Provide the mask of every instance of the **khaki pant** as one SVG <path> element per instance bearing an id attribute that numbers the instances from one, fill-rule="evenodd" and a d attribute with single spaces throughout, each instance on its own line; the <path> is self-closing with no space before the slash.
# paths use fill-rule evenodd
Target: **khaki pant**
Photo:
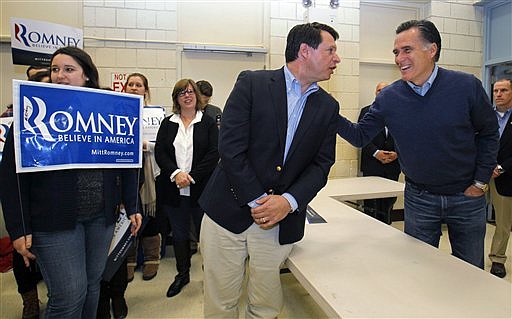
<path id="1" fill-rule="evenodd" d="M 508 196 L 503 196 L 498 194 L 495 185 L 494 180 L 491 180 L 490 185 L 490 191 L 492 203 L 494 207 L 496 228 L 492 241 L 491 248 L 489 256 L 492 262 L 495 262 L 504 264 L 507 258 L 506 254 L 507 246 L 511 232 L 512 222 L 512 197 Z"/>
<path id="2" fill-rule="evenodd" d="M 246 312 L 246 318 L 276 318 L 282 309 L 283 303 L 283 297 L 280 279 L 280 267 L 291 251 L 293 244 L 280 245 L 278 240 L 279 226 L 264 230 L 254 223 L 245 231 L 239 234 L 232 233 L 218 225 L 205 214 L 202 222 L 200 242 L 204 265 L 204 318 L 239 318 L 239 302 L 243 289 L 242 285 L 247 272 L 247 292 L 248 298 Z"/>

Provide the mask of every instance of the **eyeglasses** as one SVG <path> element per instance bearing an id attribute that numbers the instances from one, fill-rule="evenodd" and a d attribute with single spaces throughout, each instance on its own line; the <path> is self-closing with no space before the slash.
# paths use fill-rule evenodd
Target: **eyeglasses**
<path id="1" fill-rule="evenodd" d="M 179 97 L 183 97 L 187 94 L 192 95 L 190 94 L 194 94 L 194 90 L 188 89 L 190 90 L 184 90 L 179 93 L 178 94 Z"/>

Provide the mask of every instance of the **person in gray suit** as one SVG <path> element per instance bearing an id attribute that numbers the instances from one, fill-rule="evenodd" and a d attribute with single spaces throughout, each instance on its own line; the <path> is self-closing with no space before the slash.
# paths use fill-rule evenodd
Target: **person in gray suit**
<path id="1" fill-rule="evenodd" d="M 294 26 L 288 34 L 285 56 L 287 65 L 277 70 L 244 71 L 240 74 L 225 105 L 219 139 L 220 160 L 199 200 L 199 204 L 204 210 L 200 242 L 204 265 L 204 317 L 209 318 L 238 318 L 238 307 L 247 264 L 248 268 L 246 318 L 276 318 L 281 311 L 283 299 L 279 276 L 281 265 L 289 255 L 293 243 L 303 238 L 306 212 L 306 206 L 326 183 L 329 171 L 335 160 L 336 129 L 339 106 L 334 98 L 317 85 L 317 81 L 328 80 L 341 60 L 336 51 L 337 32 L 329 26 L 318 23 L 308 23 Z"/>

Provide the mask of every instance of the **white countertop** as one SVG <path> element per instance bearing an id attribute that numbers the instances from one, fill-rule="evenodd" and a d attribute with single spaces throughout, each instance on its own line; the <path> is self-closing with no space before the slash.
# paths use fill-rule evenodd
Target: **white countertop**
<path id="1" fill-rule="evenodd" d="M 404 193 L 404 185 L 403 183 L 379 177 L 371 176 L 361 177 L 335 179 L 329 180 L 327 184 L 319 193 L 317 197 L 327 196 L 332 197 L 340 201 L 347 200 L 356 200 L 377 198 L 394 197 Z"/>
<path id="2" fill-rule="evenodd" d="M 390 226 L 382 223 L 332 198 L 357 199 L 395 196 L 403 192 L 403 184 L 383 179 L 366 177 L 331 180 L 312 202 L 310 206 L 328 222 L 306 225 L 305 239 L 295 245 L 287 263 L 290 270 L 323 309 L 329 317 L 352 318 L 512 318 L 512 284 L 413 238 Z"/>

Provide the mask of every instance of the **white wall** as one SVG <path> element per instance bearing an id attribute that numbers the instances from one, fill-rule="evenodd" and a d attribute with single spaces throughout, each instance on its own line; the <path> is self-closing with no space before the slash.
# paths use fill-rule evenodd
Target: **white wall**
<path id="1" fill-rule="evenodd" d="M 244 1 L 225 0 L 219 1 L 127 1 L 89 0 L 64 2 L 52 1 L 38 2 L 19 0 L 14 2 L 0 1 L 1 22 L 0 51 L 1 107 L 10 103 L 11 78 L 25 79 L 24 67 L 12 66 L 10 61 L 8 17 L 30 18 L 80 27 L 84 29 L 85 49 L 90 53 L 99 69 L 102 85 L 110 85 L 112 72 L 126 73 L 143 72 L 149 79 L 153 104 L 169 105 L 172 86 L 181 77 L 214 79 L 214 101 L 221 107 L 232 86 L 237 73 L 244 69 L 281 67 L 284 62 L 284 50 L 286 35 L 292 26 L 303 22 L 306 10 L 300 0 Z M 482 8 L 472 6 L 472 1 L 413 0 L 409 1 L 368 1 L 350 0 L 340 1 L 339 9 L 328 9 L 328 0 L 315 0 L 316 8 L 331 10 L 336 18 L 333 24 L 341 36 L 338 46 L 342 61 L 331 80 L 320 84 L 341 103 L 341 113 L 355 121 L 360 109 L 372 99 L 375 84 L 385 77 L 396 77 L 391 54 L 394 31 L 400 21 L 414 11 L 418 17 L 432 20 L 441 31 L 443 46 L 440 62 L 441 66 L 462 70 L 480 76 L 482 61 Z M 261 56 L 203 54 L 201 58 L 182 51 L 183 44 L 194 42 L 230 46 L 265 47 L 269 53 Z M 336 162 L 331 171 L 331 177 L 355 176 L 358 171 L 358 151 L 338 137 Z M 369 26 L 364 18 L 369 13 L 380 15 L 376 26 Z"/>

